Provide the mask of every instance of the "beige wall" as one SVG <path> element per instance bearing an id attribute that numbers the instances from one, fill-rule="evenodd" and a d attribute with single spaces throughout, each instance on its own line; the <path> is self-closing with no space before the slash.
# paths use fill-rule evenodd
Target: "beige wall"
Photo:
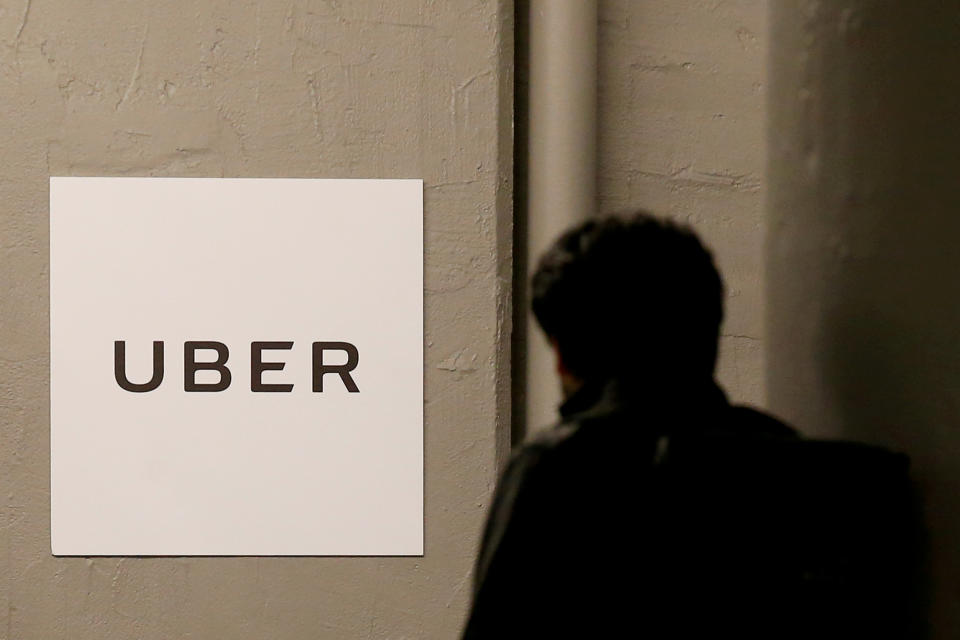
<path id="1" fill-rule="evenodd" d="M 467 603 L 472 557 L 497 465 L 509 436 L 509 309 L 511 209 L 512 8 L 508 2 L 375 1 L 195 2 L 17 0 L 0 3 L 0 472 L 0 639 L 38 638 L 441 638 L 456 635 Z M 421 177 L 425 180 L 426 392 L 426 555 L 422 558 L 52 558 L 49 549 L 47 176 L 52 175 L 119 175 L 304 177 Z"/>
<path id="2" fill-rule="evenodd" d="M 712 248 L 727 285 L 727 314 L 722 333 L 719 378 L 733 400 L 763 405 L 765 400 L 763 368 L 763 248 L 764 226 L 762 210 L 765 152 L 764 121 L 767 3 L 763 0 L 720 1 L 630 0 L 601 0 L 599 55 L 599 208 L 606 213 L 640 206 L 692 225 Z"/>
<path id="3" fill-rule="evenodd" d="M 936 640 L 956 639 L 960 625 L 960 423 L 960 299 L 957 295 L 957 276 L 960 272 L 960 189 L 956 186 L 960 167 L 960 76 L 955 67 L 960 30 L 956 4 L 934 0 L 880 3 L 869 0 L 780 0 L 771 7 L 771 34 L 776 43 L 771 56 L 768 273 L 769 396 L 772 409 L 815 434 L 874 442 L 909 453 L 928 528 L 930 588 L 929 637 Z"/>

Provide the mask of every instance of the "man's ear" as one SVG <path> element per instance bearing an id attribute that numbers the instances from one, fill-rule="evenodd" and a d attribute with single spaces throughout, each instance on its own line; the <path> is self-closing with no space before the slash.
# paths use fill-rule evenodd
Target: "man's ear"
<path id="1" fill-rule="evenodd" d="M 556 366 L 556 371 L 561 378 L 568 377 L 570 373 L 565 364 L 557 340 L 554 338 L 550 338 L 550 343 L 555 356 Z"/>
<path id="2" fill-rule="evenodd" d="M 582 385 L 583 381 L 572 373 L 568 368 L 563 357 L 557 341 L 551 337 L 550 343 L 556 359 L 556 369 L 564 397 L 568 397 L 577 391 Z"/>

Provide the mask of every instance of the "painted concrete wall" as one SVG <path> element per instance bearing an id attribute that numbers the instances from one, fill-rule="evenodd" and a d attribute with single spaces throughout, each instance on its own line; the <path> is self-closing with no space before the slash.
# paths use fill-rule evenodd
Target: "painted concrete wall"
<path id="1" fill-rule="evenodd" d="M 401 0 L 249 2 L 3 0 L 0 4 L 0 490 L 0 638 L 387 638 L 441 638 L 455 635 L 467 605 L 470 567 L 488 497 L 509 436 L 509 310 L 511 209 L 512 8 L 508 2 Z M 47 176 L 52 175 L 114 175 L 288 177 L 421 177 L 425 180 L 426 392 L 426 555 L 422 558 L 52 558 L 49 549 Z"/>
<path id="2" fill-rule="evenodd" d="M 726 313 L 718 371 L 720 381 L 734 401 L 764 405 L 763 249 L 764 225 L 762 210 L 765 154 L 764 132 L 767 31 L 767 3 L 763 0 L 703 0 L 679 2 L 672 0 L 601 0 L 599 55 L 599 198 L 601 212 L 614 212 L 640 206 L 693 226 L 713 250 L 727 285 Z"/>
<path id="3" fill-rule="evenodd" d="M 960 271 L 960 189 L 956 188 L 960 165 L 960 75 L 956 71 L 960 28 L 956 4 L 929 0 L 881 3 L 864 0 L 786 0 L 773 4 L 769 139 L 770 173 L 768 267 L 769 384 L 771 409 L 815 433 L 880 443 L 909 453 L 923 500 L 929 532 L 931 585 L 930 638 L 955 638 L 960 628 L 960 356 L 960 299 L 957 295 L 957 275 Z"/>

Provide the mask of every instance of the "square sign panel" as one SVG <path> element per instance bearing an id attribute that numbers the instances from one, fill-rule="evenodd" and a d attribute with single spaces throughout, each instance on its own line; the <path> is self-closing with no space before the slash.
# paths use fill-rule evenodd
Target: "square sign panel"
<path id="1" fill-rule="evenodd" d="M 153 178 L 51 178 L 51 465 L 52 551 L 59 555 L 419 555 L 423 548 L 423 468 L 422 181 L 414 180 L 203 179 Z"/>

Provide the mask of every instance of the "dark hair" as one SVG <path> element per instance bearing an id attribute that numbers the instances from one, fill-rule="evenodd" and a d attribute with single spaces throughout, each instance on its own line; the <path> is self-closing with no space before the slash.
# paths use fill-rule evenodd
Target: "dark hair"
<path id="1" fill-rule="evenodd" d="M 710 255 L 693 231 L 639 210 L 629 215 L 595 218 L 565 232 L 541 258 L 532 280 L 532 310 L 545 333 L 556 342 L 567 369 L 581 379 L 590 380 L 616 377 L 699 376 L 712 374 L 716 363 L 719 328 L 723 314 L 723 283 Z"/>

